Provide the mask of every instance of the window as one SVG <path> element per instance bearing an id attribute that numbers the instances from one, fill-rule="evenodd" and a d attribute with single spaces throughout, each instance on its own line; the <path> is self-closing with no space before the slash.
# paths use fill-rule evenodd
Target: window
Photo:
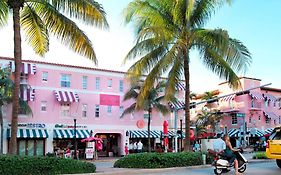
<path id="1" fill-rule="evenodd" d="M 111 88 L 112 86 L 112 79 L 108 79 L 108 88 Z"/>
<path id="2" fill-rule="evenodd" d="M 83 76 L 82 79 L 82 87 L 83 89 L 87 89 L 87 79 L 88 77 L 87 76 Z"/>
<path id="3" fill-rule="evenodd" d="M 255 99 L 251 99 L 251 107 L 254 108 L 255 107 L 254 100 Z"/>
<path id="4" fill-rule="evenodd" d="M 235 114 L 230 115 L 232 116 L 232 125 L 237 125 L 237 115 Z"/>
<path id="5" fill-rule="evenodd" d="M 41 101 L 41 111 L 47 111 L 47 101 Z"/>
<path id="6" fill-rule="evenodd" d="M 70 79 L 71 75 L 67 74 L 62 74 L 61 77 L 61 87 L 70 87 L 71 81 Z"/>
<path id="7" fill-rule="evenodd" d="M 95 117 L 99 117 L 99 105 L 96 105 L 95 108 Z"/>
<path id="8" fill-rule="evenodd" d="M 258 116 L 258 120 L 260 121 L 261 120 L 261 116 Z"/>
<path id="9" fill-rule="evenodd" d="M 252 123 L 252 116 L 249 116 L 249 123 Z"/>
<path id="10" fill-rule="evenodd" d="M 119 109 L 120 117 L 122 115 L 124 111 L 124 107 L 122 106 L 120 106 Z"/>
<path id="11" fill-rule="evenodd" d="M 274 125 L 278 124 L 277 123 L 276 119 L 274 119 Z"/>
<path id="12" fill-rule="evenodd" d="M 124 91 L 124 82 L 125 81 L 121 80 L 119 82 L 119 91 L 122 92 Z"/>
<path id="13" fill-rule="evenodd" d="M 43 82 L 47 82 L 48 80 L 48 72 L 42 72 L 42 80 Z"/>
<path id="14" fill-rule="evenodd" d="M 70 105 L 68 104 L 61 104 L 61 116 L 65 117 L 70 116 Z"/>
<path id="15" fill-rule="evenodd" d="M 265 107 L 269 107 L 269 100 L 266 100 L 265 103 Z"/>
<path id="16" fill-rule="evenodd" d="M 273 101 L 273 107 L 276 107 L 276 101 Z"/>
<path id="17" fill-rule="evenodd" d="M 269 124 L 270 122 L 270 118 L 266 117 L 266 123 Z"/>
<path id="18" fill-rule="evenodd" d="M 100 78 L 98 77 L 96 77 L 96 90 L 99 90 L 100 88 Z"/>
<path id="19" fill-rule="evenodd" d="M 107 113 L 111 113 L 112 111 L 112 106 L 107 106 Z"/>
<path id="20" fill-rule="evenodd" d="M 279 124 L 281 124 L 281 117 L 279 115 Z"/>
<path id="21" fill-rule="evenodd" d="M 87 104 L 83 104 L 82 107 L 82 117 L 87 117 Z"/>

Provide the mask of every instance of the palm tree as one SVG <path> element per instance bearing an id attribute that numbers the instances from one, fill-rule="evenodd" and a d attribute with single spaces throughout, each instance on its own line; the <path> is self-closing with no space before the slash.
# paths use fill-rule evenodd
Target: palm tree
<path id="1" fill-rule="evenodd" d="M 206 132 L 206 129 L 209 125 L 211 128 L 213 133 L 215 133 L 217 124 L 219 123 L 223 116 L 221 114 L 218 110 L 211 110 L 213 111 L 206 110 L 202 110 L 202 113 L 198 114 L 197 117 L 196 124 L 196 128 L 198 127 L 199 132 L 201 131 L 199 130 Z"/>
<path id="2" fill-rule="evenodd" d="M 11 129 L 11 137 L 9 151 L 10 154 L 15 154 L 17 142 L 16 138 L 17 132 L 19 99 L 17 93 L 18 95 L 20 80 L 20 71 L 22 55 L 21 42 L 21 36 L 20 31 L 22 27 L 27 37 L 26 39 L 33 48 L 36 54 L 43 56 L 49 49 L 49 33 L 51 33 L 59 39 L 63 44 L 67 46 L 75 52 L 92 60 L 97 63 L 95 53 L 90 40 L 80 28 L 70 18 L 75 18 L 85 23 L 102 28 L 106 28 L 109 27 L 105 18 L 105 13 L 101 5 L 93 0 L 16 0 L 0 0 L 0 27 L 6 24 L 8 19 L 9 11 L 11 11 L 13 16 L 14 47 L 15 73 L 13 103 Z"/>
<path id="3" fill-rule="evenodd" d="M 214 102 L 216 102 L 219 100 L 211 100 L 216 97 L 217 97 L 213 91 L 208 91 L 204 93 L 201 99 L 203 102 L 203 100 L 207 100 L 207 105 L 206 106 L 210 109 L 214 106 Z"/>
<path id="4" fill-rule="evenodd" d="M 1 129 L 0 142 L 0 154 L 3 154 L 3 141 L 4 137 L 3 132 L 4 134 L 3 123 L 3 106 L 12 102 L 13 91 L 14 85 L 13 81 L 10 78 L 10 69 L 6 69 L 0 69 L 0 125 Z M 27 113 L 25 114 L 30 114 L 32 113 L 31 109 L 26 102 L 21 99 L 19 99 L 19 105 L 23 112 Z"/>
<path id="5" fill-rule="evenodd" d="M 174 94 L 175 90 L 175 85 L 183 78 L 186 86 L 185 91 L 185 133 L 186 131 L 185 151 L 190 151 L 190 138 L 189 134 L 190 124 L 190 101 L 189 97 L 190 91 L 190 63 L 194 58 L 190 58 L 190 52 L 196 50 L 200 53 L 200 59 L 205 66 L 220 77 L 225 79 L 231 87 L 236 88 L 241 87 L 238 77 L 236 73 L 246 71 L 251 62 L 251 57 L 249 51 L 240 41 L 230 38 L 227 31 L 220 29 L 203 29 L 204 26 L 218 8 L 230 0 L 178 0 L 174 1 L 168 0 L 134 0 L 124 9 L 125 20 L 126 24 L 132 22 L 136 31 L 136 43 L 126 56 L 124 62 L 137 58 L 139 59 L 128 69 L 129 77 L 139 78 L 143 75 L 147 75 L 144 82 L 144 86 L 141 90 L 142 95 L 138 101 L 137 106 L 143 102 L 142 98 L 148 94 L 150 88 L 161 75 L 167 75 L 167 81 L 165 93 L 167 99 L 171 98 Z"/>
<path id="6" fill-rule="evenodd" d="M 155 110 L 160 112 L 165 115 L 169 112 L 169 111 L 168 107 L 164 104 L 162 104 L 164 97 L 162 94 L 165 86 L 164 82 L 159 82 L 156 86 L 150 89 L 148 93 L 142 100 L 145 100 L 140 104 L 144 104 L 141 106 L 137 106 L 137 101 L 132 104 L 127 108 L 124 111 L 121 116 L 122 118 L 126 114 L 133 113 L 134 111 L 138 111 L 142 110 L 148 112 L 148 125 L 147 123 L 148 129 L 148 152 L 151 152 L 150 129 L 151 118 L 152 110 L 155 109 Z M 132 99 L 134 100 L 138 100 L 139 98 L 137 97 L 142 96 L 141 91 L 140 91 L 143 87 L 143 82 L 140 82 L 132 84 L 131 88 L 125 93 L 124 97 L 124 101 Z"/>

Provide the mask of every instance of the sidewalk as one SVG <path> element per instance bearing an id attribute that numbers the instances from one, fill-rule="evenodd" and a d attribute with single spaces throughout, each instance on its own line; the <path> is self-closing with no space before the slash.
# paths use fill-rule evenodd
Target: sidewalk
<path id="1" fill-rule="evenodd" d="M 142 174 L 156 172 L 165 172 L 170 170 L 179 169 L 183 169 L 190 168 L 194 169 L 199 168 L 211 168 L 211 165 L 204 165 L 185 167 L 175 167 L 171 168 L 151 169 L 144 169 L 124 168 L 113 168 L 113 165 L 115 161 L 119 159 L 120 158 L 111 158 L 105 157 L 107 158 L 101 158 L 92 162 L 97 166 L 96 173 L 93 174 L 114 175 L 136 174 Z M 252 157 L 254 153 L 247 153 L 247 152 L 243 154 L 248 161 L 249 164 L 256 163 L 267 162 L 272 161 L 274 160 L 268 159 L 252 159 Z M 91 175 L 94 173 L 89 173 L 91 174 L 83 174 L 86 175 Z"/>

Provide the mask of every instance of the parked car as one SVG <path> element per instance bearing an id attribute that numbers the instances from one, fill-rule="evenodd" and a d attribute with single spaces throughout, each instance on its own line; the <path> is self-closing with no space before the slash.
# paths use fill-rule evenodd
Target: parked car
<path id="1" fill-rule="evenodd" d="M 277 126 L 273 131 L 270 136 L 267 142 L 266 149 L 266 155 L 267 157 L 272 159 L 276 159 L 277 166 L 280 168 L 281 168 L 281 126 Z"/>

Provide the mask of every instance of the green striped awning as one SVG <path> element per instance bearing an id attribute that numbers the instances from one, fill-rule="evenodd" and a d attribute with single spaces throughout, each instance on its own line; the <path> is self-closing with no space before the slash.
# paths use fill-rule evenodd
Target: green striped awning
<path id="1" fill-rule="evenodd" d="M 72 129 L 55 129 L 54 132 L 54 138 L 59 138 L 57 139 L 66 138 L 74 138 L 74 130 Z M 86 138 L 90 136 L 90 131 L 86 130 L 78 130 L 80 129 L 76 130 L 76 138 Z"/>
<path id="2" fill-rule="evenodd" d="M 18 129 L 17 136 L 17 138 L 48 138 L 48 133 L 46 129 Z M 11 136 L 11 129 L 8 129 L 7 132 L 7 138 L 10 138 Z"/>

